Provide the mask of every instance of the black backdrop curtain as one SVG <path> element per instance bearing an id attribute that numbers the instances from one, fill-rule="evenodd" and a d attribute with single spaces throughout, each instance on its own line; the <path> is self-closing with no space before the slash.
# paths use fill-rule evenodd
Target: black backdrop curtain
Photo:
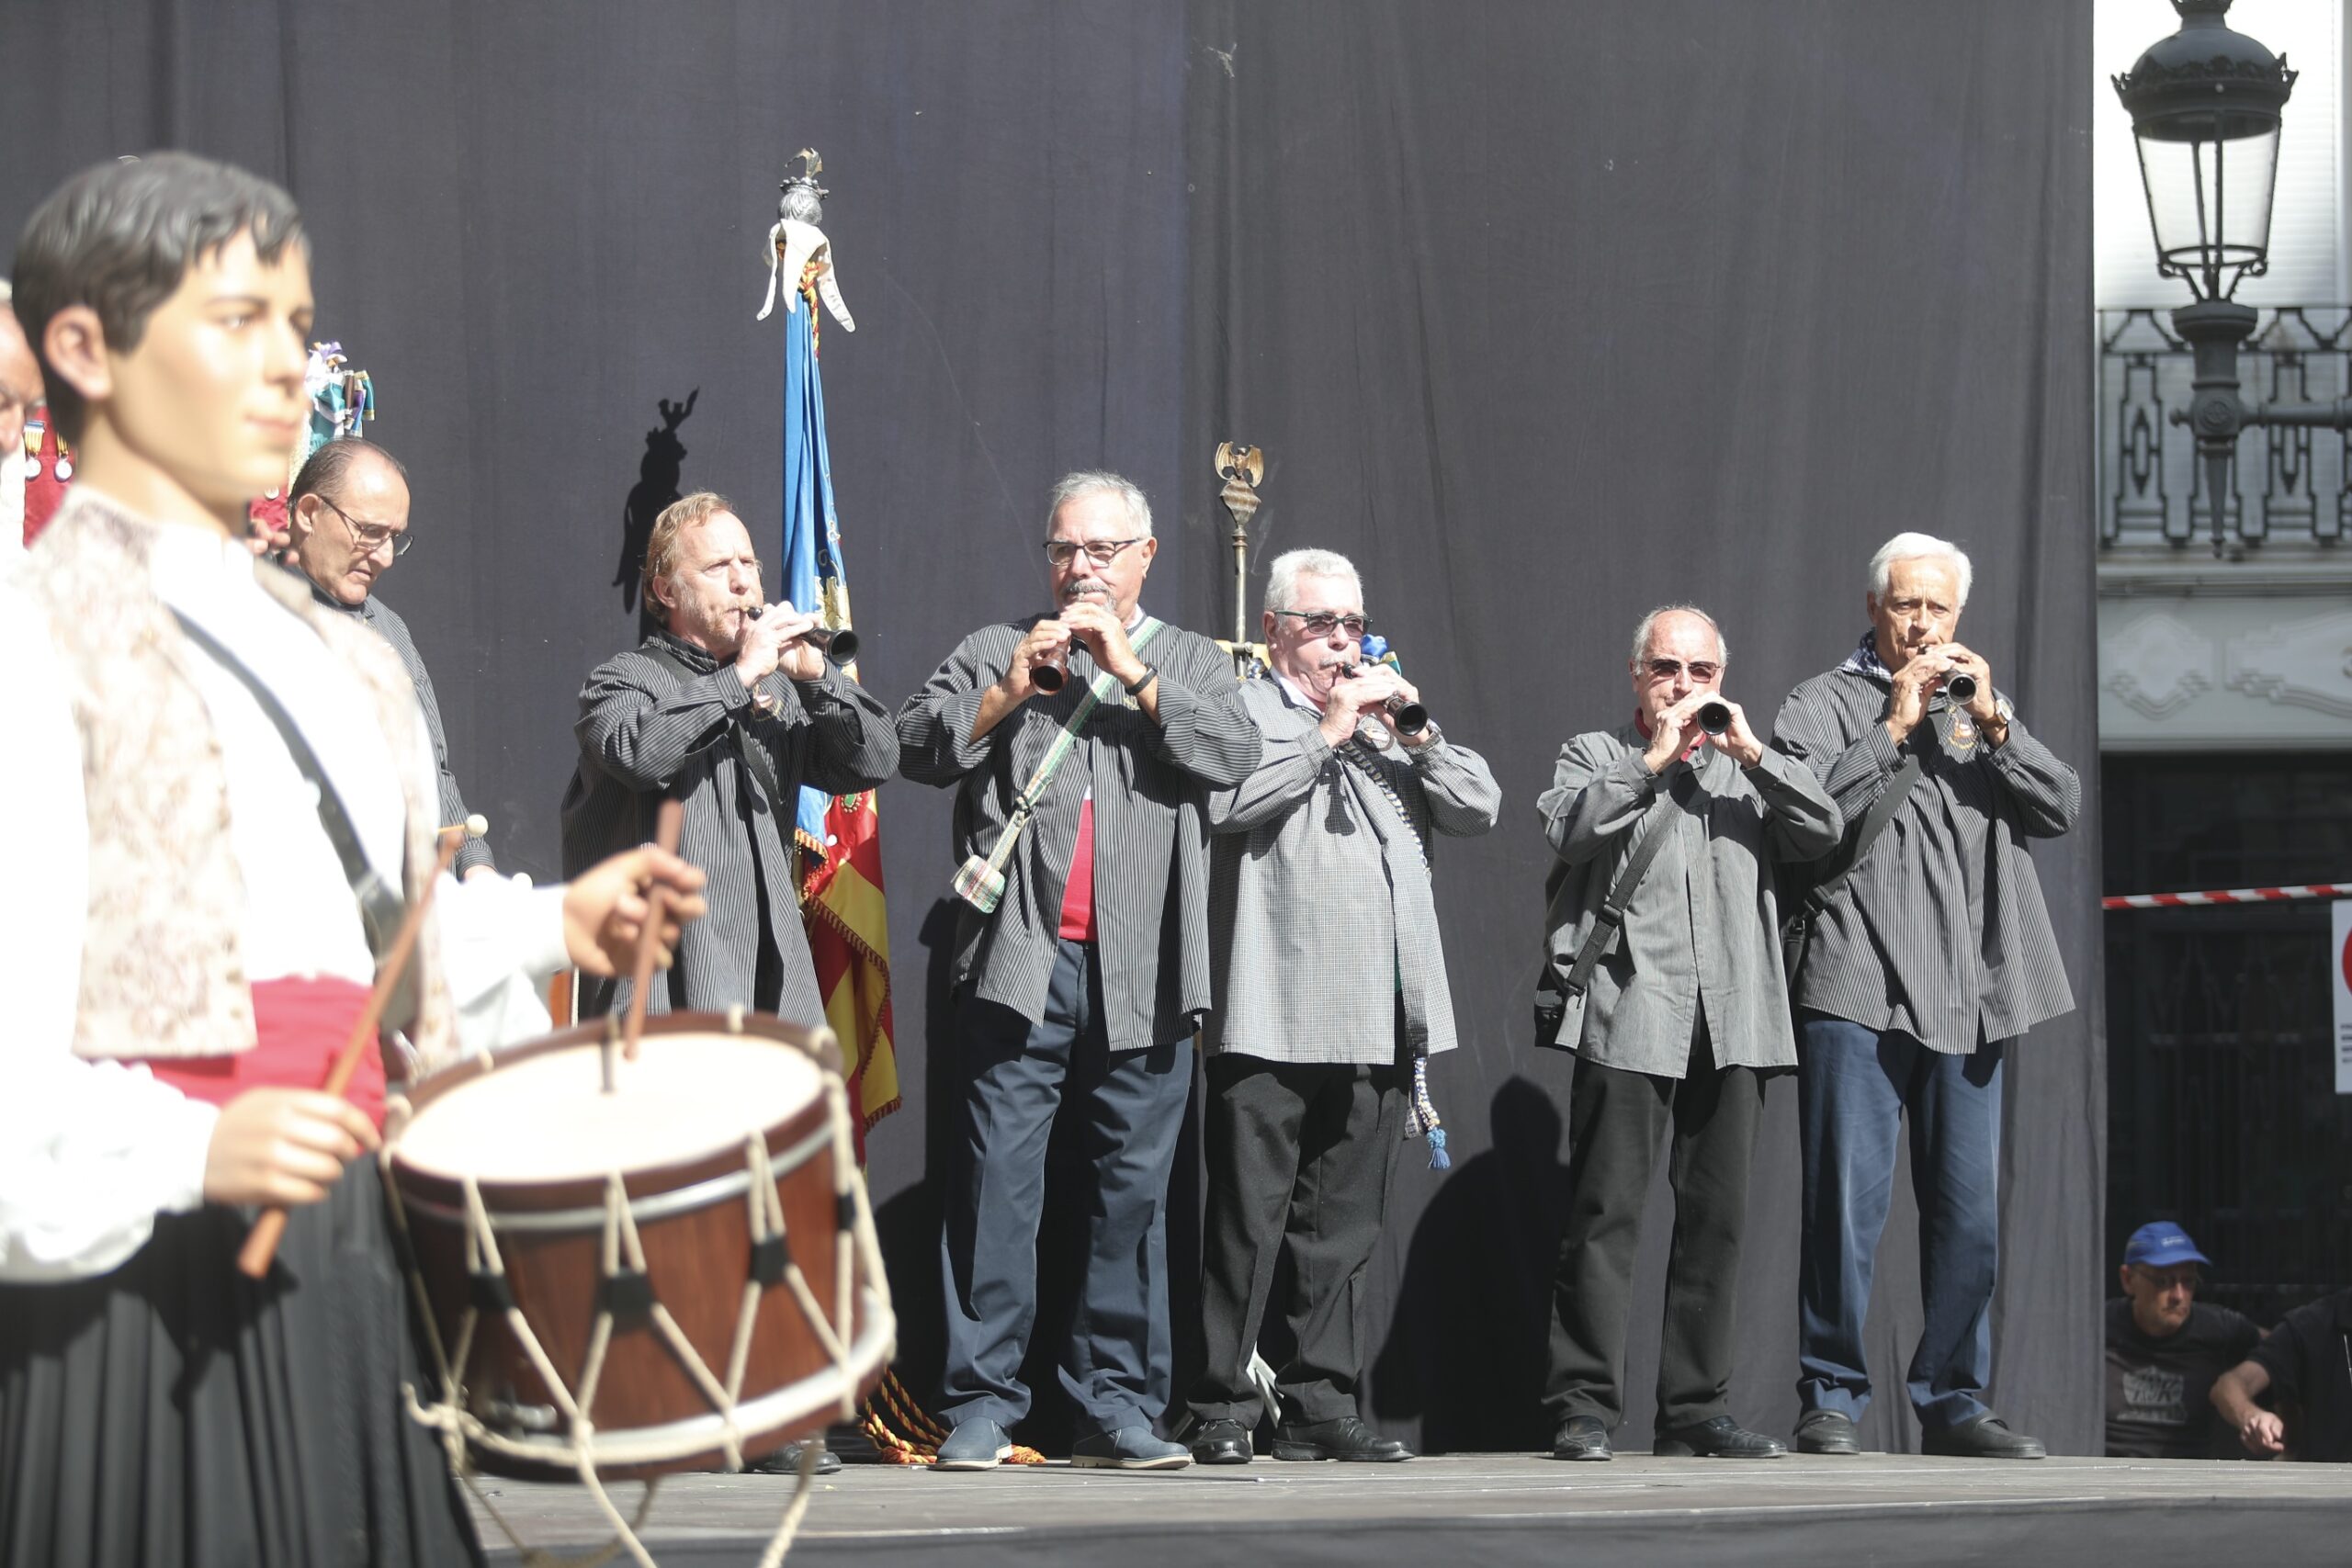
<path id="1" fill-rule="evenodd" d="M 0 234 L 74 167 L 166 144 L 232 159 L 288 183 L 310 218 L 321 324 L 377 377 L 382 439 L 412 469 L 419 545 L 385 583 L 435 670 L 457 767 L 506 868 L 549 876 L 579 678 L 635 634 L 616 575 L 630 511 L 675 489 L 719 489 L 763 536 L 780 506 L 780 347 L 757 310 L 775 186 L 803 144 L 825 154 L 829 224 L 857 333 L 824 328 L 831 456 L 869 683 L 895 701 L 970 626 L 1037 602 L 1043 489 L 1067 468 L 1113 466 L 1146 486 L 1166 538 L 1148 600 L 1195 628 L 1224 630 L 1233 613 L 1209 454 L 1227 436 L 1269 450 L 1264 546 L 1338 547 L 1363 568 L 1370 604 L 1450 731 L 1494 762 L 1508 808 L 1490 838 L 1446 846 L 1437 881 L 1465 1048 L 1434 1075 L 1458 1161 L 1443 1179 L 1408 1159 L 1368 1293 L 1374 1417 L 1435 1448 L 1532 1446 L 1544 1436 L 1536 1405 L 1568 1064 L 1527 1043 L 1544 850 L 1532 810 L 1559 742 L 1625 714 L 1624 642 L 1640 610 L 1668 598 L 1708 604 L 1730 634 L 1732 693 L 1762 713 L 1859 635 L 1867 554 L 1901 527 L 1958 537 L 1979 563 L 1966 629 L 2039 731 L 2094 784 L 2087 0 L 1943 6 L 1753 0 L 1608 0 L 1581 5 L 695 3 L 0 3 Z M 2038 1032 L 2011 1057 L 1996 1403 L 2061 1450 L 2097 1451 L 2104 1079 L 2095 937 L 2095 821 L 2040 855 L 2079 1011 Z M 916 1381 L 936 1359 L 935 1210 L 923 1180 L 944 1131 L 946 798 L 900 784 L 882 795 L 905 1108 L 873 1137 L 873 1173 Z M 1771 1091 L 1751 1213 L 1735 1412 L 1774 1430 L 1794 1417 L 1794 1098 Z M 1873 1443 L 1917 1445 L 1899 1390 L 1918 1306 L 1908 1192 L 1890 1223 L 1871 1325 Z M 1647 1439 L 1657 1314 L 1635 1312 L 1625 1442 Z M 1661 1181 L 1650 1215 L 1640 1299 L 1657 1301 L 1667 1211 Z M 699 394 L 670 436 L 657 403 Z M 1174 1254 L 1192 1245 L 1182 1179 Z"/>

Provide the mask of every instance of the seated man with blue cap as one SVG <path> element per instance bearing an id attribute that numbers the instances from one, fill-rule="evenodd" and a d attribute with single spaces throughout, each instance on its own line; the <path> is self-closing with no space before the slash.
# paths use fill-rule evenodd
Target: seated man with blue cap
<path id="1" fill-rule="evenodd" d="M 2215 1381 L 2251 1354 L 2263 1333 L 2251 1319 L 2227 1308 L 2196 1301 L 2200 1267 L 2211 1263 L 2179 1225 L 2161 1221 L 2143 1225 L 2129 1237 L 2119 1274 L 2124 1296 L 2106 1303 L 2106 1453 L 2112 1458 L 2227 1459 L 2235 1451 L 2209 1398 Z"/>

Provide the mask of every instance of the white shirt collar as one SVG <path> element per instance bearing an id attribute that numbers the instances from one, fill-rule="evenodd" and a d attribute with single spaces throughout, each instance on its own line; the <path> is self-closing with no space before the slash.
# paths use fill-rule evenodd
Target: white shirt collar
<path id="1" fill-rule="evenodd" d="M 232 591 L 252 585 L 256 559 L 243 542 L 187 525 L 158 525 L 150 558 L 150 571 L 156 585 L 198 590 Z"/>
<path id="2" fill-rule="evenodd" d="M 167 602 L 183 604 L 222 602 L 224 597 L 240 592 L 259 592 L 254 578 L 256 559 L 244 542 L 207 528 L 182 523 L 153 523 L 148 567 L 151 584 Z M 136 518 L 141 514 L 104 491 L 95 491 L 85 482 L 76 486 L 118 513 Z"/>

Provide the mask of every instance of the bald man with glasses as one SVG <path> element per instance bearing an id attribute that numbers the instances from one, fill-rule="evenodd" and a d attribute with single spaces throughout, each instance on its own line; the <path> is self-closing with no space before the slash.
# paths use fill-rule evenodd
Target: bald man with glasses
<path id="1" fill-rule="evenodd" d="M 378 581 L 414 542 L 410 528 L 411 496 L 404 468 L 388 450 L 364 438 L 353 437 L 324 444 L 304 463 L 288 493 L 288 547 L 279 558 L 308 581 L 316 604 L 362 620 L 390 645 L 411 680 L 423 711 L 436 766 L 441 825 L 462 824 L 469 815 L 450 762 L 447 736 L 431 677 L 403 619 L 374 593 Z M 496 874 L 495 860 L 485 839 L 469 838 L 458 852 L 454 869 L 468 879 Z"/>
<path id="2" fill-rule="evenodd" d="M 1539 807 L 1555 857 L 1548 925 L 1551 994 L 1561 1000 L 1537 1042 L 1577 1054 L 1570 1099 L 1569 1215 L 1559 1247 L 1546 1405 L 1557 1423 L 1552 1457 L 1569 1461 L 1611 1460 L 1610 1430 L 1622 1419 L 1624 1341 L 1642 1211 L 1660 1145 L 1668 1145 L 1674 1214 L 1657 1378 L 1657 1454 L 1765 1460 L 1786 1453 L 1781 1441 L 1741 1427 L 1726 1409 L 1736 1314 L 1736 1287 L 1751 1155 L 1767 1075 L 1792 1068 L 1797 1055 L 1778 941 L 1774 863 L 1816 859 L 1838 844 L 1842 816 L 1809 769 L 1762 743 L 1738 704 L 1721 695 L 1728 646 L 1714 620 L 1692 605 L 1655 609 L 1635 628 L 1629 667 L 1636 710 L 1630 724 L 1577 737 L 1564 747 Z"/>

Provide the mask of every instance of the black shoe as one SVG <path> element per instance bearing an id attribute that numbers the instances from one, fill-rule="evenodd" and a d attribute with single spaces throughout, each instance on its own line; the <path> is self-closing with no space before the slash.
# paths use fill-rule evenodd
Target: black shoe
<path id="1" fill-rule="evenodd" d="M 1599 1418 L 1589 1416 L 1574 1416 L 1566 1419 L 1555 1432 L 1551 1455 L 1554 1460 L 1595 1461 L 1611 1460 L 1613 1453 L 1606 1428 Z"/>
<path id="2" fill-rule="evenodd" d="M 1989 1412 L 1954 1427 L 1923 1434 L 1923 1451 L 1928 1455 L 2018 1460 L 2041 1460 L 2048 1456 L 2042 1441 L 2013 1431 L 1998 1417 Z"/>
<path id="3" fill-rule="evenodd" d="M 1786 1455 L 1786 1446 L 1779 1440 L 1742 1428 L 1726 1414 L 1702 1423 L 1659 1432 L 1654 1443 L 1653 1454 L 1657 1457 L 1689 1457 L 1738 1459 L 1775 1459 Z"/>
<path id="4" fill-rule="evenodd" d="M 1246 1464 L 1253 1458 L 1251 1430 L 1238 1419 L 1219 1418 L 1202 1423 L 1191 1435 L 1189 1445 L 1194 1461 L 1201 1464 Z"/>
<path id="5" fill-rule="evenodd" d="M 1314 1423 L 1278 1423 L 1272 1448 L 1273 1458 L 1283 1461 L 1337 1461 L 1359 1462 L 1396 1462 L 1417 1457 L 1401 1440 L 1380 1438 L 1353 1415 Z"/>
<path id="6" fill-rule="evenodd" d="M 760 1473 L 797 1475 L 800 1469 L 805 1442 L 793 1442 L 748 1464 L 746 1470 Z M 815 1443 L 818 1452 L 815 1473 L 820 1476 L 836 1474 L 843 1468 L 841 1457 L 831 1450 L 822 1438 L 808 1439 Z"/>
<path id="7" fill-rule="evenodd" d="M 1825 1409 L 1805 1412 L 1797 1423 L 1792 1436 L 1795 1450 L 1798 1453 L 1823 1455 L 1854 1455 L 1860 1452 L 1857 1429 L 1851 1418 L 1839 1412 Z"/>

